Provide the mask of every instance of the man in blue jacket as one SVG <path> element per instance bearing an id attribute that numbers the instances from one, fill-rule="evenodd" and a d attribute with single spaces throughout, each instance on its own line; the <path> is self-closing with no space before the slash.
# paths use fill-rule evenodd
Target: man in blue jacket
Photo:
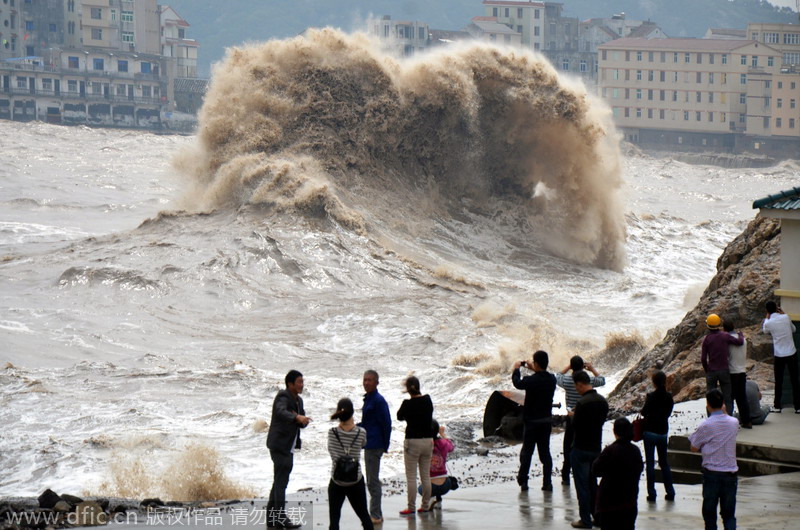
<path id="1" fill-rule="evenodd" d="M 522 491 L 528 491 L 528 480 L 533 452 L 538 445 L 538 455 L 543 467 L 542 491 L 552 491 L 552 458 L 550 452 L 550 439 L 552 428 L 552 410 L 553 398 L 556 386 L 556 376 L 546 371 L 550 360 L 546 352 L 539 350 L 534 353 L 532 366 L 525 362 L 533 371 L 533 375 L 521 377 L 520 368 L 523 362 L 519 361 L 514 364 L 512 375 L 512 382 L 515 388 L 525 390 L 525 397 L 523 415 L 524 421 L 523 442 L 520 454 L 520 467 L 518 473 L 517 480 Z"/>
<path id="2" fill-rule="evenodd" d="M 293 456 L 295 449 L 301 449 L 300 429 L 306 427 L 311 419 L 305 415 L 301 394 L 304 387 L 303 376 L 298 370 L 290 370 L 285 377 L 286 388 L 278 392 L 273 403 L 271 421 L 268 433 L 267 444 L 273 464 L 273 483 L 267 506 L 267 528 L 298 528 L 302 525 L 293 522 L 287 515 L 285 508 L 286 499 L 285 493 L 293 466 Z"/>
<path id="3" fill-rule="evenodd" d="M 363 376 L 363 385 L 365 392 L 362 414 L 362 421 L 358 425 L 367 431 L 367 443 L 365 447 L 365 465 L 367 488 L 370 495 L 370 514 L 373 524 L 379 524 L 383 522 L 381 505 L 382 489 L 382 484 L 379 477 L 381 459 L 384 453 L 388 451 L 389 447 L 391 431 L 391 417 L 388 405 L 384 398 L 377 390 L 379 382 L 379 374 L 374 370 L 367 370 Z"/>

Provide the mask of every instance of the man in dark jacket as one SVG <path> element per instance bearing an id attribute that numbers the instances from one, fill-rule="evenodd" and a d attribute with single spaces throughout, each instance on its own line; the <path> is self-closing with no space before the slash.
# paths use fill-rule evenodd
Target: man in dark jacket
<path id="1" fill-rule="evenodd" d="M 595 476 L 602 477 L 598 491 L 596 510 L 602 529 L 615 530 L 634 530 L 637 516 L 639 482 L 643 467 L 641 452 L 637 446 L 631 443 L 633 436 L 633 425 L 625 418 L 618 418 L 614 424 L 615 442 L 605 448 L 593 464 L 592 469 Z"/>
<path id="2" fill-rule="evenodd" d="M 285 493 L 293 466 L 293 456 L 295 449 L 301 449 L 300 429 L 306 427 L 311 419 L 305 415 L 301 394 L 304 386 L 303 376 L 298 370 L 290 370 L 285 377 L 286 390 L 280 390 L 273 401 L 272 414 L 267 440 L 267 444 L 274 467 L 273 482 L 269 497 L 267 508 L 267 528 L 298 528 L 302 526 L 290 520 L 286 513 L 285 506 Z"/>
<path id="3" fill-rule="evenodd" d="M 552 421 L 551 412 L 556 384 L 556 376 L 546 371 L 550 360 L 546 352 L 539 350 L 534 353 L 532 367 L 534 374 L 523 378 L 520 374 L 521 361 L 515 362 L 512 374 L 512 381 L 515 388 L 525 390 L 524 413 L 523 411 L 524 425 L 523 443 L 520 454 L 520 467 L 518 473 L 517 480 L 522 491 L 528 491 L 528 478 L 534 448 L 538 446 L 539 459 L 543 467 L 543 491 L 552 491 L 552 458 L 550 452 L 550 438 L 552 427 Z"/>
<path id="4" fill-rule="evenodd" d="M 591 465 L 600 454 L 602 446 L 602 431 L 609 409 L 607 401 L 593 389 L 589 375 L 584 370 L 573 373 L 573 379 L 576 389 L 581 396 L 571 414 L 573 423 L 574 437 L 571 459 L 575 487 L 579 503 L 580 518 L 572 523 L 573 528 L 592 528 L 592 515 L 597 486 L 596 477 L 592 474 Z"/>
<path id="5" fill-rule="evenodd" d="M 375 370 L 367 370 L 363 376 L 363 386 L 365 390 L 364 402 L 362 412 L 362 421 L 358 425 L 366 430 L 367 436 L 367 442 L 364 451 L 365 470 L 367 487 L 370 495 L 370 514 L 373 524 L 383 524 L 381 500 L 382 500 L 382 484 L 380 480 L 380 465 L 382 456 L 389 450 L 392 423 L 388 405 L 383 396 L 378 392 L 379 376 Z"/>
<path id="6" fill-rule="evenodd" d="M 729 345 L 740 346 L 744 344 L 744 337 L 741 331 L 735 336 L 723 331 L 721 318 L 715 314 L 710 314 L 705 321 L 709 331 L 702 342 L 701 351 L 701 363 L 706 374 L 707 391 L 714 389 L 718 383 L 723 394 L 726 407 L 726 413 L 731 415 L 733 410 L 733 399 L 731 379 L 729 368 Z"/>

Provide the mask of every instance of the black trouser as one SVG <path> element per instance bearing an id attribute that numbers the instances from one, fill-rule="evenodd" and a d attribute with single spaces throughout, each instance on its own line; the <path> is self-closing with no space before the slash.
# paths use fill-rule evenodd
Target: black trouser
<path id="1" fill-rule="evenodd" d="M 798 374 L 797 353 L 787 357 L 774 357 L 775 393 L 774 404 L 776 409 L 780 409 L 782 405 L 781 401 L 783 388 L 784 369 L 788 366 L 791 385 L 792 385 L 793 401 L 795 410 L 800 409 L 800 390 L 798 382 Z"/>
<path id="2" fill-rule="evenodd" d="M 565 428 L 563 440 L 563 465 L 561 473 L 562 475 L 562 481 L 568 482 L 569 481 L 571 466 L 571 453 L 574 437 L 574 433 L 571 416 L 567 416 L 565 423 Z"/>
<path id="3" fill-rule="evenodd" d="M 548 417 L 548 420 L 540 421 L 525 420 L 523 438 L 523 443 L 520 455 L 520 466 L 518 474 L 518 482 L 521 484 L 527 484 L 534 448 L 538 446 L 538 451 L 539 459 L 543 467 L 543 485 L 550 485 L 552 482 L 552 460 L 549 446 L 552 427 L 551 421 Z"/>
<path id="4" fill-rule="evenodd" d="M 285 510 L 286 498 L 285 493 L 288 485 L 291 472 L 293 468 L 293 454 L 270 450 L 270 455 L 273 462 L 273 484 L 270 493 L 267 506 L 267 511 L 268 523 L 273 523 L 285 519 Z"/>
<path id="5" fill-rule="evenodd" d="M 751 417 L 746 392 L 746 373 L 732 373 L 731 375 L 732 395 L 735 400 L 738 411 L 740 422 L 743 425 L 751 423 Z"/>
<path id="6" fill-rule="evenodd" d="M 329 507 L 330 530 L 339 530 L 339 523 L 341 515 L 341 510 L 346 497 L 361 521 L 362 525 L 365 530 L 374 530 L 367 504 L 366 492 L 364 480 L 363 478 L 355 484 L 348 486 L 342 486 L 335 483 L 331 480 L 328 487 Z"/>
<path id="7" fill-rule="evenodd" d="M 602 512 L 598 514 L 601 529 L 606 530 L 634 530 L 638 512 L 636 507 L 628 509 Z"/>

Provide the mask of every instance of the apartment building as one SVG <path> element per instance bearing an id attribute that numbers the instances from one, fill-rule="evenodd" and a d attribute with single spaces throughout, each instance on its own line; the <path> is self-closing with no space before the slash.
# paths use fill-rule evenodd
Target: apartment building
<path id="1" fill-rule="evenodd" d="M 0 0 L 0 60 L 16 57 L 20 56 L 19 48 L 22 37 L 24 34 L 21 27 L 21 9 L 17 4 L 24 0 Z"/>
<path id="2" fill-rule="evenodd" d="M 765 44 L 781 52 L 782 56 L 782 64 L 788 66 L 796 66 L 800 67 L 800 25 L 794 24 L 762 23 L 749 23 L 747 29 L 746 34 L 749 39 Z"/>
<path id="3" fill-rule="evenodd" d="M 187 32 L 190 24 L 184 19 L 170 6 L 161 6 L 160 13 L 161 37 L 161 55 L 171 59 L 175 69 L 174 78 L 197 78 L 197 64 L 199 43 L 195 40 L 188 37 Z"/>
<path id="4" fill-rule="evenodd" d="M 800 138 L 800 73 L 791 69 L 782 68 L 780 72 L 772 78 L 771 106 L 772 114 L 772 120 L 771 135 L 796 139 Z"/>
<path id="5" fill-rule="evenodd" d="M 370 24 L 374 35 L 380 39 L 389 48 L 402 56 L 410 56 L 426 49 L 429 45 L 429 28 L 427 23 L 416 21 L 406 21 L 392 20 L 391 15 L 384 15 L 380 20 L 373 20 Z"/>
<path id="6" fill-rule="evenodd" d="M 156 0 L 79 0 L 81 5 L 80 18 L 82 41 L 83 46 L 140 52 L 150 54 L 159 54 L 161 46 L 160 37 L 160 22 L 158 6 Z"/>
<path id="7" fill-rule="evenodd" d="M 39 120 L 53 123 L 150 127 L 159 125 L 165 84 L 158 71 L 161 57 L 128 52 L 74 51 L 59 53 L 54 66 L 25 62 L 12 62 L 0 67 L 0 118 L 21 121 Z"/>
<path id="8" fill-rule="evenodd" d="M 492 0 L 483 0 L 484 10 L 484 16 L 493 18 L 496 22 L 509 28 L 520 35 L 519 39 L 521 46 L 539 51 L 544 49 L 545 3 L 532 1 Z"/>
<path id="9" fill-rule="evenodd" d="M 686 147 L 734 149 L 738 134 L 771 135 L 772 83 L 780 71 L 781 52 L 771 47 L 755 41 L 719 39 L 662 39 L 622 38 L 600 45 L 599 78 L 601 94 L 611 107 L 615 121 L 628 140 L 644 144 L 663 145 L 675 144 Z"/>

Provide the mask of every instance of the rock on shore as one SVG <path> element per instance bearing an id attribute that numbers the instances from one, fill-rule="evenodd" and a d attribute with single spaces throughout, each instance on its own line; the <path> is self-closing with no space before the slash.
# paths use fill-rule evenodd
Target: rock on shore
<path id="1" fill-rule="evenodd" d="M 750 222 L 746 229 L 728 245 L 717 262 L 717 271 L 696 307 L 687 313 L 679 325 L 668 331 L 662 341 L 645 354 L 627 373 L 609 397 L 612 406 L 624 410 L 642 407 L 646 392 L 651 391 L 650 374 L 656 369 L 663 369 L 669 378 L 667 384 L 677 402 L 702 398 L 705 392 L 705 378 L 700 362 L 701 344 L 707 330 L 704 319 L 710 313 L 717 313 L 724 319 L 731 318 L 747 337 L 748 378 L 756 380 L 762 390 L 769 390 L 775 386 L 772 380 L 772 350 L 770 337 L 759 332 L 764 315 L 764 304 L 774 297 L 774 291 L 779 287 L 780 261 L 780 222 L 773 219 L 757 218 Z"/>

